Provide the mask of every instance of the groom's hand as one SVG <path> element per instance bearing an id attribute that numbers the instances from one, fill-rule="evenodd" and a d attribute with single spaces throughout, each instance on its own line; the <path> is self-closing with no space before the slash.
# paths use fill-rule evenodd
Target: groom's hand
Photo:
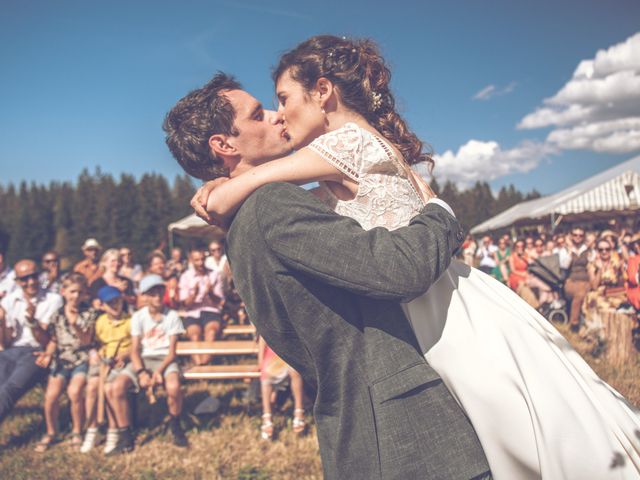
<path id="1" fill-rule="evenodd" d="M 197 216 L 201 218 L 211 225 L 215 225 L 221 227 L 223 226 L 218 219 L 213 218 L 206 209 L 209 195 L 213 190 L 223 183 L 230 179 L 227 177 L 220 177 L 218 178 L 207 182 L 201 186 L 191 200 L 191 205 Z"/>

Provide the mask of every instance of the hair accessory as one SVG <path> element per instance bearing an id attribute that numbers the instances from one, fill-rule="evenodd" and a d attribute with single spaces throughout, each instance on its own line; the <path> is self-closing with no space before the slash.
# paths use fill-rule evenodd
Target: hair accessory
<path id="1" fill-rule="evenodd" d="M 375 91 L 371 93 L 371 108 L 374 112 L 381 108 L 382 104 L 382 95 L 379 93 Z"/>

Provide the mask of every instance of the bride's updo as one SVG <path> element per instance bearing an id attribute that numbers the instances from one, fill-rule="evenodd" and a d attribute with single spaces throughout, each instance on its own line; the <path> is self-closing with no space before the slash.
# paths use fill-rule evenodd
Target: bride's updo
<path id="1" fill-rule="evenodd" d="M 391 73 L 374 42 L 368 39 L 354 40 L 327 35 L 321 35 L 310 38 L 282 56 L 273 74 L 275 83 L 286 71 L 309 92 L 314 88 L 318 79 L 322 77 L 326 78 L 334 84 L 344 105 L 348 108 L 360 114 L 377 130 L 400 151 L 409 165 L 425 161 L 433 165 L 431 154 L 423 152 L 423 144 L 414 133 L 410 131 L 405 122 L 395 109 L 395 100 L 389 86 Z"/>

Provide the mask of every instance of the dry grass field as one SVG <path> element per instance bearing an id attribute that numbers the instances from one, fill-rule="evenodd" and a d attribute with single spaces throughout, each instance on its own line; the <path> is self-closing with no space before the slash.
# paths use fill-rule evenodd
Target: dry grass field
<path id="1" fill-rule="evenodd" d="M 306 436 L 298 437 L 291 432 L 291 404 L 285 404 L 285 413 L 274 416 L 278 433 L 275 442 L 261 441 L 259 437 L 260 411 L 257 405 L 246 405 L 243 399 L 244 386 L 240 383 L 217 384 L 195 383 L 188 386 L 185 410 L 190 410 L 209 393 L 221 399 L 222 407 L 219 413 L 205 425 L 191 425 L 188 432 L 191 448 L 185 451 L 173 446 L 169 435 L 163 432 L 160 426 L 166 411 L 163 398 L 153 407 L 141 402 L 139 417 L 142 426 L 137 435 L 138 446 L 133 453 L 107 459 L 98 450 L 86 456 L 72 450 L 67 439 L 43 454 L 33 453 L 33 446 L 43 432 L 42 403 L 42 389 L 37 387 L 20 401 L 13 413 L 0 427 L 0 470 L 2 479 L 149 479 L 239 479 L 243 480 L 292 479 L 320 479 L 322 476 L 314 425 L 310 425 Z M 613 369 L 601 359 L 591 357 L 588 352 L 589 346 L 561 325 L 560 330 L 585 357 L 600 376 L 606 380 L 636 405 L 640 405 L 640 363 L 636 362 L 624 369 Z M 63 423 L 69 418 L 63 415 Z"/>

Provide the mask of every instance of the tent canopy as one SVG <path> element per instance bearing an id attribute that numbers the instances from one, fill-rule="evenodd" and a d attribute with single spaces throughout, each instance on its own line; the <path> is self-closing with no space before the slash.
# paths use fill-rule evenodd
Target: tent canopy
<path id="1" fill-rule="evenodd" d="M 637 212 L 640 208 L 640 155 L 555 194 L 521 203 L 514 206 L 472 228 L 470 233 L 475 234 L 502 229 L 510 226 L 539 224 L 545 222 L 551 217 L 564 216 L 573 218 L 577 220 L 587 215 L 591 217 L 615 214 L 622 215 Z"/>

